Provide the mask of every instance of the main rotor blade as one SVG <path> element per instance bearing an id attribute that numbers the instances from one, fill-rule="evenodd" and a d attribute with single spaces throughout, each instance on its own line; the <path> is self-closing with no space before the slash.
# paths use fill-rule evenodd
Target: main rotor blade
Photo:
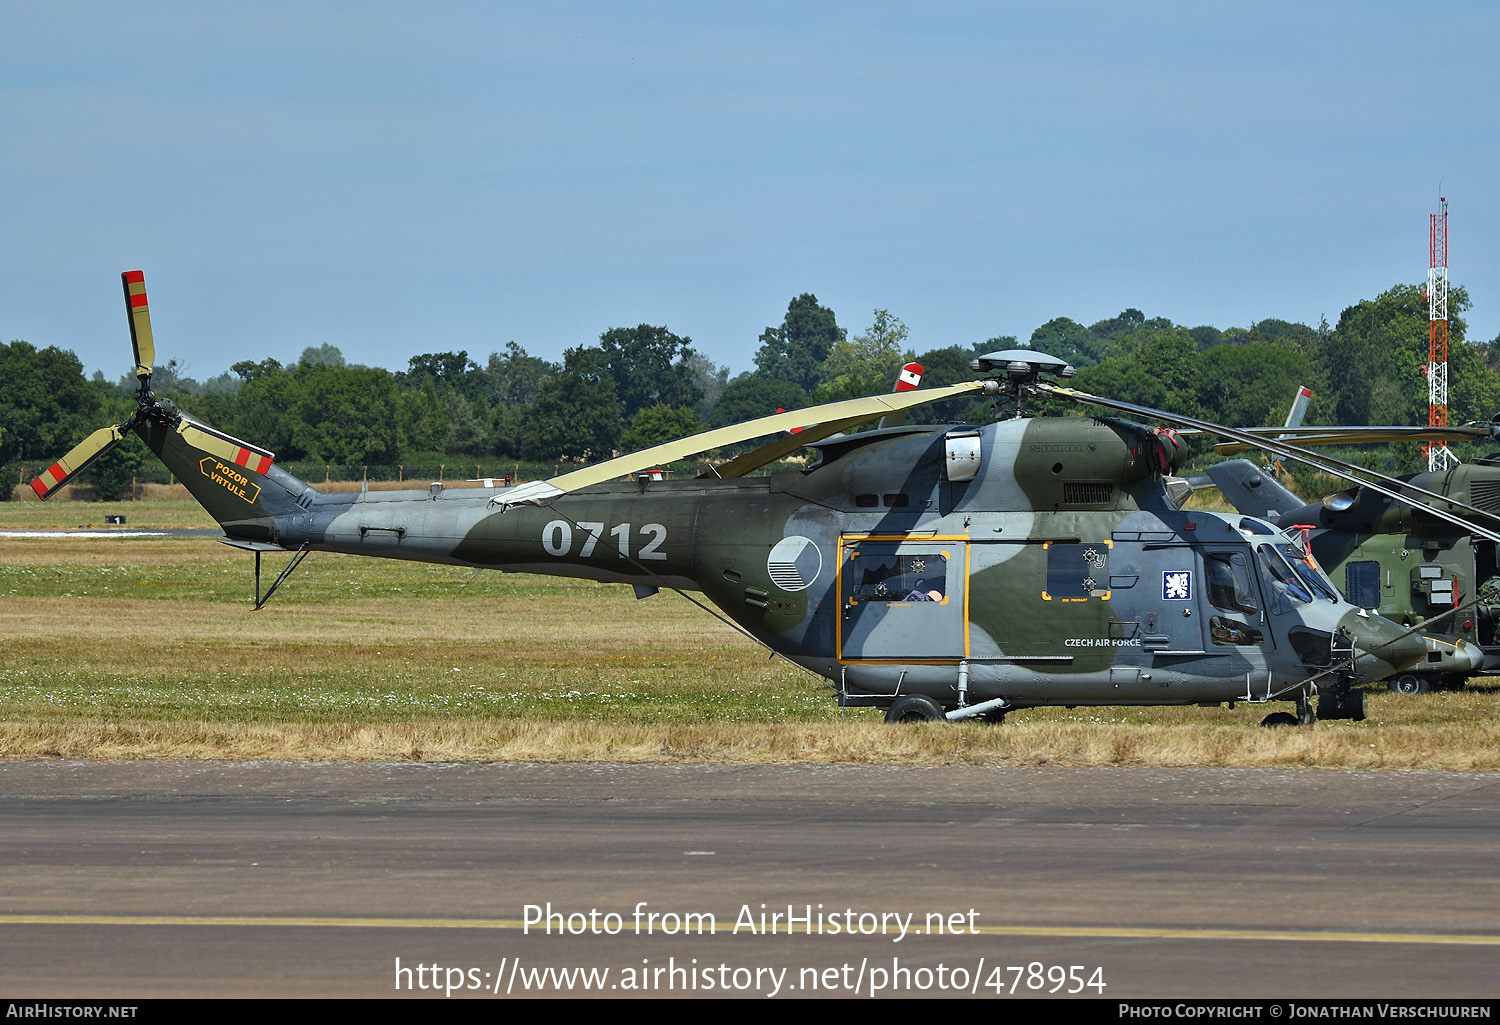
<path id="1" fill-rule="evenodd" d="M 744 476 L 801 448 L 868 421 L 872 417 L 856 416 L 819 424 L 805 428 L 797 433 L 780 438 L 757 449 L 734 458 L 704 474 L 700 474 L 700 478 L 722 477 L 727 478 Z"/>
<path id="2" fill-rule="evenodd" d="M 122 279 L 136 365 L 136 375 L 140 378 L 149 378 L 153 369 L 155 354 L 147 299 L 142 270 L 123 272 Z"/>
<path id="3" fill-rule="evenodd" d="M 1494 515 L 1478 508 L 1360 466 L 1330 457 L 1320 457 L 1304 448 L 1271 438 L 1259 438 L 1243 430 L 1117 400 L 1107 399 L 1076 390 L 1039 382 L 1032 387 L 1045 394 L 1128 413 L 1132 416 L 1159 419 L 1175 425 L 1249 444 L 1367 488 L 1415 509 L 1421 509 L 1464 530 L 1500 543 L 1500 534 L 1412 496 L 1421 494 L 1453 508 L 1466 511 L 1493 523 L 1497 519 Z M 1392 487 L 1381 486 L 1376 480 L 1385 482 Z M 1402 494 L 1392 488 L 1407 492 Z"/>
<path id="4" fill-rule="evenodd" d="M 702 478 L 718 477 L 723 478 L 743 476 L 779 459 L 798 448 L 837 434 L 847 428 L 867 422 L 864 416 L 801 428 L 791 437 L 783 438 L 717 466 L 698 476 Z M 897 394 L 917 390 L 926 368 L 915 362 L 907 362 L 899 371 L 892 391 Z M 907 410 L 903 409 L 883 416 L 877 425 L 880 430 L 904 425 Z"/>
<path id="5" fill-rule="evenodd" d="M 46 500 L 81 471 L 120 442 L 129 423 L 96 430 L 31 482 L 31 487 L 40 499 Z"/>
<path id="6" fill-rule="evenodd" d="M 1264 428 L 1246 429 L 1244 433 L 1259 437 L 1274 432 L 1275 439 L 1300 446 L 1348 445 L 1383 443 L 1405 440 L 1456 442 L 1494 440 L 1500 437 L 1500 429 L 1492 425 L 1471 425 L 1440 427 L 1372 426 L 1360 427 L 1301 427 L 1290 431 L 1280 428 Z M 1260 443 L 1224 442 L 1213 446 L 1217 453 L 1231 455 L 1261 447 Z"/>
<path id="7" fill-rule="evenodd" d="M 520 504 L 544 505 L 566 493 L 717 448 L 804 426 L 804 430 L 789 438 L 790 451 L 841 430 L 895 412 L 983 390 L 986 382 L 978 380 L 945 387 L 852 399 L 784 412 L 708 431 L 604 461 L 542 481 L 531 481 L 491 498 L 490 503 L 505 506 Z"/>

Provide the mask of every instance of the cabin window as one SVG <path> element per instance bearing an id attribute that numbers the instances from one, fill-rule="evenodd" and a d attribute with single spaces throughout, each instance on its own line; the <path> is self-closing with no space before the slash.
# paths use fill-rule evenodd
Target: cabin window
<path id="1" fill-rule="evenodd" d="M 1380 564 L 1375 561 L 1363 561 L 1348 564 L 1346 568 L 1346 591 L 1349 602 L 1365 609 L 1377 609 L 1381 603 L 1380 575 Z"/>
<path id="2" fill-rule="evenodd" d="M 1316 597 L 1336 603 L 1341 600 L 1332 583 L 1304 549 L 1289 546 L 1283 549 L 1295 571 L 1312 594 Z"/>
<path id="3" fill-rule="evenodd" d="M 849 596 L 852 602 L 944 602 L 947 596 L 947 555 L 935 552 L 909 552 L 900 554 L 855 554 L 845 570 Z"/>
<path id="4" fill-rule="evenodd" d="M 1110 592 L 1109 555 L 1112 542 L 1075 543 L 1048 542 L 1045 546 L 1047 554 L 1046 584 L 1043 596 L 1046 600 L 1084 601 L 1093 598 L 1107 598 Z"/>

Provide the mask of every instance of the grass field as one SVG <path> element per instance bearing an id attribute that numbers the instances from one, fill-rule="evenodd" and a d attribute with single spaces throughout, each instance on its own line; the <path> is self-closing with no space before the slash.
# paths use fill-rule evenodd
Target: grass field
<path id="1" fill-rule="evenodd" d="M 976 723 L 887 728 L 874 710 L 839 710 L 826 683 L 766 653 L 686 600 L 668 592 L 637 602 L 628 587 L 313 553 L 264 610 L 251 611 L 252 558 L 207 539 L 76 539 L 0 537 L 0 757 L 186 757 L 464 761 L 553 760 L 986 764 L 1311 766 L 1357 768 L 1500 770 L 1499 681 L 1479 680 L 1462 692 L 1402 699 L 1372 688 L 1366 722 L 1326 722 L 1307 729 L 1264 730 L 1257 725 L 1267 707 L 1028 710 L 997 727 Z M 130 527 L 212 526 L 187 498 L 163 495 L 117 507 L 78 502 L 0 504 L 0 529 L 73 526 L 124 510 Z M 283 560 L 267 558 L 269 575 Z"/>

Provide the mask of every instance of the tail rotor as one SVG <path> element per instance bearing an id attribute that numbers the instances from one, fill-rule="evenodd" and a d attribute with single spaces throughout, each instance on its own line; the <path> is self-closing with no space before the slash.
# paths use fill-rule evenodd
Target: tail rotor
<path id="1" fill-rule="evenodd" d="M 190 448 L 227 464 L 246 468 L 265 475 L 275 458 L 272 453 L 218 431 L 179 412 L 171 402 L 157 400 L 151 392 L 150 383 L 155 357 L 155 349 L 143 272 L 135 269 L 121 275 L 135 361 L 135 372 L 140 384 L 136 412 L 132 418 L 122 423 L 95 431 L 31 482 L 31 487 L 40 499 L 46 500 L 91 464 L 123 441 L 126 433 L 154 423 L 174 431 Z"/>

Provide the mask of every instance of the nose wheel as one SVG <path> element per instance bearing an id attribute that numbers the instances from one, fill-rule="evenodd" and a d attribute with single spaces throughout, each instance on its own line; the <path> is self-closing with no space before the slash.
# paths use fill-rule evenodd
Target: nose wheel
<path id="1" fill-rule="evenodd" d="M 1429 682 L 1426 678 L 1411 673 L 1402 673 L 1392 678 L 1388 685 L 1390 690 L 1398 695 L 1411 696 L 1428 693 L 1431 688 Z"/>
<path id="2" fill-rule="evenodd" d="M 1322 719 L 1347 719 L 1359 721 L 1365 720 L 1364 692 L 1346 687 L 1341 689 L 1320 694 L 1317 705 L 1316 716 Z"/>
<path id="3" fill-rule="evenodd" d="M 1361 721 L 1365 719 L 1364 693 L 1345 683 L 1337 687 L 1319 693 L 1315 709 L 1309 695 L 1305 695 L 1297 699 L 1297 713 L 1278 712 L 1267 715 L 1260 725 L 1267 727 L 1303 725 L 1312 725 L 1319 719 L 1331 720 L 1342 719 Z"/>
<path id="4" fill-rule="evenodd" d="M 1261 722 L 1262 727 L 1303 726 L 1314 724 L 1323 712 L 1325 699 L 1344 700 L 1351 696 L 1351 692 L 1346 690 L 1339 692 L 1329 692 L 1321 697 L 1316 712 L 1310 698 L 1306 694 L 1298 698 L 1296 704 L 1297 712 L 1277 712 L 1267 715 Z M 1359 707 L 1362 719 L 1362 695 L 1355 694 L 1359 699 Z M 1348 714 L 1325 716 L 1330 718 L 1345 717 L 1353 717 Z"/>

